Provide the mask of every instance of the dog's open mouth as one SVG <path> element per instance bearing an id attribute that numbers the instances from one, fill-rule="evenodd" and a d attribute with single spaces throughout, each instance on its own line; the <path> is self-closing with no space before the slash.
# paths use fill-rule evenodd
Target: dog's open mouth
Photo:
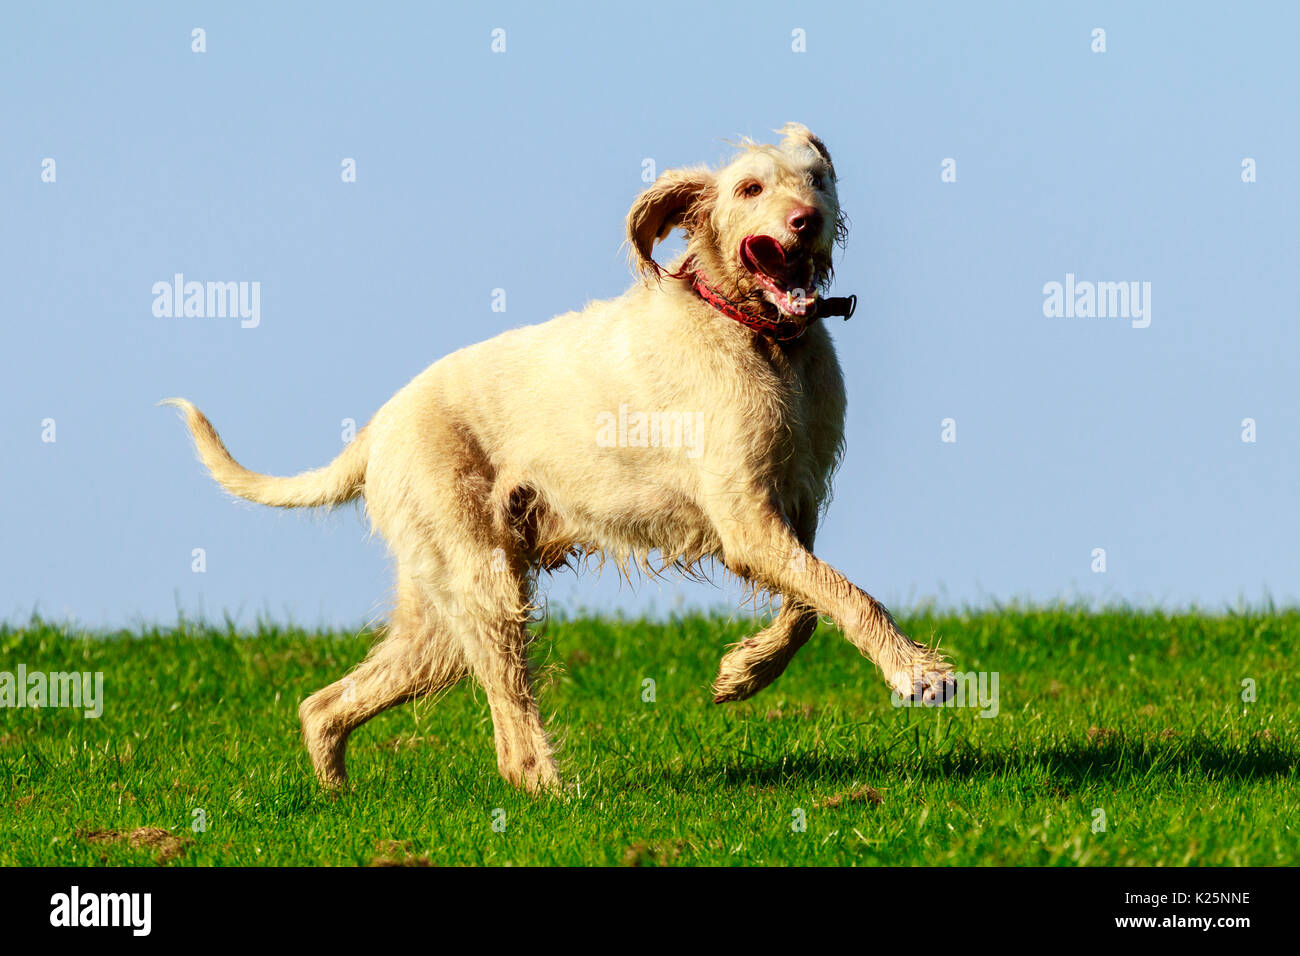
<path id="1" fill-rule="evenodd" d="M 781 243 L 773 237 L 765 235 L 751 235 L 742 240 L 739 250 L 740 264 L 751 274 L 773 304 L 782 314 L 800 317 L 805 316 L 817 299 L 815 266 L 810 256 L 790 261 Z"/>

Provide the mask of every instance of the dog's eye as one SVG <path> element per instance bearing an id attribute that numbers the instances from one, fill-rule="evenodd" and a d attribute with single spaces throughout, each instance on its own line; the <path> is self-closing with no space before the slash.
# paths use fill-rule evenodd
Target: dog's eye
<path id="1" fill-rule="evenodd" d="M 824 181 L 821 175 L 816 173 L 810 174 L 810 182 L 813 189 L 820 191 L 823 189 Z"/>
<path id="2" fill-rule="evenodd" d="M 757 196 L 763 192 L 763 184 L 756 182 L 750 182 L 742 188 L 742 193 L 745 197 L 752 198 Z"/>

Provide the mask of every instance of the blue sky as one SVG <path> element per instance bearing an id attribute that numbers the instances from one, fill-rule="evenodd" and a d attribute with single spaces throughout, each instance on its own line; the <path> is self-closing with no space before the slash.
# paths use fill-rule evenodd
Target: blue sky
<path id="1" fill-rule="evenodd" d="M 728 140 L 803 121 L 830 146 L 852 227 L 835 292 L 860 296 L 857 317 L 832 329 L 849 386 L 848 451 L 817 552 L 893 605 L 1077 598 L 1216 608 L 1300 594 L 1296 290 L 1300 76 L 1292 47 L 1300 22 L 1294 5 L 1180 5 L 1176 21 L 1160 4 L 736 4 L 403 6 L 59 3 L 11 9 L 0 44 L 0 207 L 5 319 L 0 328 L 0 500 L 4 500 L 0 618 L 40 613 L 99 626 L 173 620 L 179 611 L 354 627 L 382 608 L 391 582 L 386 554 L 352 508 L 325 515 L 279 512 L 228 499 L 198 466 L 174 413 L 153 403 L 179 393 L 199 403 L 246 466 L 278 474 L 320 466 L 340 451 L 343 419 L 365 420 L 411 376 L 450 350 L 621 292 L 631 283 L 622 254 L 623 222 L 648 157 L 661 169 L 726 158 Z M 600 579 L 561 574 L 543 587 L 552 607 L 662 612 L 682 605 L 736 607 L 736 589 L 667 580 L 621 588 L 611 572 Z M 152 286 L 180 272 L 190 280 L 260 282 L 260 322 L 154 316 Z M 1065 278 L 1150 283 L 1150 327 L 1119 318 L 1047 318 L 1042 288 Z M 507 312 L 491 311 L 492 289 L 507 289 Z M 356 159 L 357 182 L 340 181 L 343 158 Z M 192 28 L 206 30 L 206 53 L 191 51 Z M 205 549 L 206 572 L 192 572 L 192 549 Z M 943 419 L 956 421 L 956 442 L 941 441 Z M 1256 420 L 1256 442 L 1242 442 L 1244 418 Z M 506 52 L 491 52 L 496 27 L 506 30 Z M 1106 52 L 1092 52 L 1094 28 L 1105 29 Z M 1255 160 L 1256 182 L 1241 181 L 1245 158 Z M 1106 549 L 1106 572 L 1094 572 L 1094 548 Z M 955 160 L 956 182 L 941 181 L 945 159 Z M 806 53 L 792 51 L 793 30 L 804 30 Z"/>

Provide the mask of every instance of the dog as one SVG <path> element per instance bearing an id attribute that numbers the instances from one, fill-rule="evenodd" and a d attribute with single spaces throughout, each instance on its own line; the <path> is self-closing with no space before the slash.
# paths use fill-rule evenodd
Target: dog
<path id="1" fill-rule="evenodd" d="M 846 392 L 825 317 L 851 314 L 855 300 L 828 298 L 834 251 L 847 234 L 832 159 L 821 138 L 792 122 L 775 145 L 744 139 L 727 165 L 666 170 L 634 201 L 626 221 L 629 260 L 637 280 L 624 295 L 471 345 L 437 361 L 394 395 L 330 465 L 288 478 L 250 472 L 233 459 L 208 419 L 186 399 L 164 400 L 182 411 L 203 465 L 228 493 L 273 507 L 327 507 L 363 497 L 372 528 L 385 539 L 397 563 L 395 605 L 385 634 L 350 675 L 310 696 L 300 706 L 302 731 L 316 775 L 327 788 L 346 784 L 345 749 L 350 732 L 387 708 L 436 693 L 471 675 L 484 688 L 493 721 L 498 767 L 505 780 L 530 791 L 552 788 L 560 782 L 553 748 L 540 716 L 527 653 L 537 575 L 590 558 L 613 561 L 623 570 L 694 569 L 710 558 L 760 591 L 781 596 L 779 610 L 761 632 L 727 649 L 713 686 L 715 703 L 745 700 L 777 678 L 826 614 L 905 697 L 941 702 L 954 692 L 950 665 L 935 650 L 904 636 L 885 607 L 812 553 L 815 535 L 843 448 Z M 686 235 L 686 250 L 666 268 L 654 260 L 654 245 L 679 228 Z"/>

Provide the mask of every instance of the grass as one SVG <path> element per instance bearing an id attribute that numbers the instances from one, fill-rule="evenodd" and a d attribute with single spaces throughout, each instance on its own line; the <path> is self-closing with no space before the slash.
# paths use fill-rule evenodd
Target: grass
<path id="1" fill-rule="evenodd" d="M 541 704 L 562 744 L 563 795 L 529 798 L 498 779 L 486 703 L 468 684 L 429 704 L 396 708 L 356 732 L 348 753 L 354 789 L 340 798 L 317 790 L 299 741 L 296 706 L 304 696 L 341 676 L 366 650 L 369 636 L 323 635 L 265 625 L 255 633 L 197 625 L 86 636 L 46 623 L 0 627 L 0 671 L 103 671 L 105 704 L 99 720 L 68 709 L 5 709 L 0 718 L 0 862 L 7 865 L 667 864 L 672 865 L 1271 865 L 1300 863 L 1297 677 L 1292 661 L 1300 632 L 1300 610 L 1210 615 L 1057 608 L 904 614 L 900 622 L 914 636 L 940 639 L 960 670 L 999 672 L 999 714 L 981 719 L 978 708 L 895 709 L 880 677 L 834 629 L 824 626 L 775 685 L 743 705 L 714 706 L 708 688 L 723 646 L 753 631 L 754 621 L 691 616 L 658 623 L 591 618 L 550 621 L 537 647 L 548 665 Z M 1241 699 L 1246 679 L 1255 681 L 1257 701 Z M 647 678 L 654 681 L 654 702 L 643 701 Z"/>

